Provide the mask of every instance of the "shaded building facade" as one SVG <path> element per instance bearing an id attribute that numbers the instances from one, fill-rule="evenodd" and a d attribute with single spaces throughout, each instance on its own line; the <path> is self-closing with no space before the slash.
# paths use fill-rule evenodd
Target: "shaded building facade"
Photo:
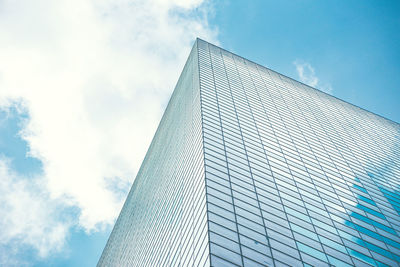
<path id="1" fill-rule="evenodd" d="M 400 266 L 400 125 L 282 75 L 197 38 L 147 153 L 97 266 L 354 266 Z"/>

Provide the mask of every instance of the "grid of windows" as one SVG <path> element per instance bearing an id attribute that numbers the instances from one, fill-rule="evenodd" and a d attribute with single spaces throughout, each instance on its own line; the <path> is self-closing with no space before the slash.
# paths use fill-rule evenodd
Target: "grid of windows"
<path id="1" fill-rule="evenodd" d="M 199 85 L 197 62 L 197 50 L 194 46 L 182 73 L 153 140 L 105 248 L 97 266 L 209 266 L 209 254 L 207 229 L 203 155 L 202 148 Z"/>
<path id="2" fill-rule="evenodd" d="M 400 203 L 400 129 L 399 125 L 253 63 L 201 40 L 198 40 L 199 69 L 206 186 L 211 265 L 216 266 L 302 266 L 349 266 L 353 265 L 398 266 L 400 261 L 399 213 Z"/>
<path id="3" fill-rule="evenodd" d="M 99 262 L 98 266 L 352 266 L 400 266 L 400 125 L 300 83 L 199 39 L 197 39 L 144 161 Z"/>

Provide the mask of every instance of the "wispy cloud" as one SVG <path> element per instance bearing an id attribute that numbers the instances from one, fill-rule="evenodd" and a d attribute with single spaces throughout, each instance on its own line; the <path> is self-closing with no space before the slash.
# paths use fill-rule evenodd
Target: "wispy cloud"
<path id="1" fill-rule="evenodd" d="M 29 154 L 43 162 L 43 174 L 33 179 L 17 176 L 4 159 L 0 163 L 2 185 L 0 203 L 8 203 L 0 206 L 0 238 L 5 248 L 13 243 L 13 251 L 18 250 L 19 245 L 32 247 L 43 257 L 61 248 L 71 226 L 76 225 L 91 232 L 113 223 L 121 208 L 124 191 L 134 178 L 196 35 L 216 43 L 216 31 L 209 27 L 207 19 L 208 5 L 201 0 L 186 1 L 146 0 L 56 1 L 25 1 L 6 1 L 1 4 L 0 31 L 0 109 L 17 103 L 27 111 L 29 118 L 19 133 L 29 146 Z M 79 211 L 76 217 L 66 219 L 59 215 L 59 210 L 71 206 Z"/>
<path id="2" fill-rule="evenodd" d="M 295 65 L 297 73 L 299 77 L 300 81 L 312 87 L 320 89 L 320 90 L 328 93 L 332 93 L 333 90 L 330 84 L 326 83 L 321 83 L 319 79 L 316 75 L 315 69 L 312 67 L 310 63 L 299 60 L 297 60 L 292 63 Z"/>

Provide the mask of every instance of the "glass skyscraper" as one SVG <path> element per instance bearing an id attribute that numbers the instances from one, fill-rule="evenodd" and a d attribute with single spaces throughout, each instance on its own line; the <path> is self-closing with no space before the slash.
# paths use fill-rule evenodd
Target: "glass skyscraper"
<path id="1" fill-rule="evenodd" d="M 400 266 L 400 125 L 396 123 L 355 106 L 201 40 L 197 39 L 119 217 L 97 266 L 354 266 Z"/>

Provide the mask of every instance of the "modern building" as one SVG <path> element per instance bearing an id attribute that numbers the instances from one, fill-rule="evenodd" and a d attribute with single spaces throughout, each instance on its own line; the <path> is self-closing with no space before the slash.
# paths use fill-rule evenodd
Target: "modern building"
<path id="1" fill-rule="evenodd" d="M 400 266 L 400 125 L 259 65 L 197 38 L 152 142 L 97 266 L 341 266 Z"/>

